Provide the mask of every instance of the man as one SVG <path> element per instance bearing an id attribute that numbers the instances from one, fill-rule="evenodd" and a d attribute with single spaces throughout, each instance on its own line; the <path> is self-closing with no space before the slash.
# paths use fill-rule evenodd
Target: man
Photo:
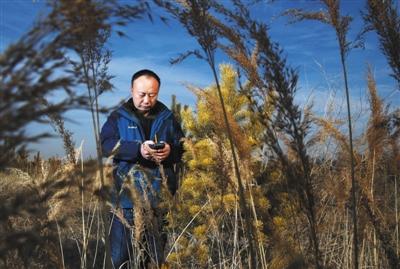
<path id="1" fill-rule="evenodd" d="M 174 194 L 177 187 L 177 180 L 174 168 L 181 159 L 183 151 L 182 143 L 183 133 L 179 125 L 174 118 L 173 113 L 163 104 L 157 100 L 161 82 L 159 76 L 151 70 L 144 69 L 137 72 L 131 77 L 131 98 L 109 116 L 101 131 L 101 139 L 103 155 L 107 157 L 112 156 L 114 165 L 113 173 L 115 186 L 115 192 L 112 196 L 112 200 L 116 209 L 123 212 L 123 216 L 113 216 L 110 235 L 111 254 L 114 267 L 119 269 L 121 265 L 127 266 L 137 259 L 138 254 L 132 246 L 132 232 L 128 227 L 134 224 L 136 213 L 144 207 L 141 203 L 146 203 L 156 216 L 162 177 L 161 168 L 166 176 L 169 191 Z M 166 241 L 164 237 L 156 235 L 163 228 L 159 226 L 152 229 L 145 227 L 144 235 L 136 246 L 140 245 L 147 261 L 136 263 L 140 266 L 150 263 L 159 266 L 163 261 L 163 249 Z"/>

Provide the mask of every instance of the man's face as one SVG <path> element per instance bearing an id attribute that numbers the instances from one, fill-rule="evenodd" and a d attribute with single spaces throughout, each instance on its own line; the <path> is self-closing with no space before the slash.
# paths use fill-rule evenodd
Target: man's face
<path id="1" fill-rule="evenodd" d="M 159 89 L 159 85 L 156 79 L 150 76 L 143 75 L 134 80 L 131 91 L 134 105 L 140 112 L 146 113 L 156 104 L 158 96 Z"/>

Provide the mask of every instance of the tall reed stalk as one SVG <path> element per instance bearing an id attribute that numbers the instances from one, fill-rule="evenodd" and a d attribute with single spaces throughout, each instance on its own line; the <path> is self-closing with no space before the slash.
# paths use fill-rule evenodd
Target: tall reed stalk
<path id="1" fill-rule="evenodd" d="M 236 154 L 229 122 L 227 116 L 226 110 L 216 70 L 214 59 L 214 55 L 209 52 L 207 58 L 210 66 L 213 72 L 214 78 L 216 82 L 218 93 L 219 98 L 223 112 L 225 124 L 227 130 L 227 134 L 232 154 L 232 158 L 234 163 L 235 174 L 237 178 L 239 190 L 239 196 L 241 208 L 244 213 L 246 226 L 245 227 L 246 232 L 249 245 L 250 255 L 250 268 L 257 268 L 256 252 L 253 241 L 254 240 L 256 245 L 258 245 L 257 238 L 254 234 L 255 232 L 253 227 L 251 214 L 250 214 L 245 197 L 244 189 L 240 173 Z"/>
<path id="2" fill-rule="evenodd" d="M 353 268 L 358 269 L 359 267 L 358 227 L 357 222 L 357 195 L 355 175 L 355 165 L 354 156 L 352 127 L 350 95 L 349 91 L 346 62 L 346 57 L 349 51 L 351 43 L 347 42 L 346 37 L 352 17 L 346 16 L 340 16 L 340 0 L 322 0 L 320 1 L 326 6 L 326 11 L 312 12 L 308 12 L 298 9 L 293 9 L 286 12 L 287 15 L 291 15 L 294 19 L 299 21 L 304 20 L 315 20 L 329 25 L 334 28 L 339 45 L 340 59 L 344 81 L 346 99 L 347 111 L 348 134 L 351 177 L 351 191 L 352 211 L 353 233 Z"/>
<path id="3" fill-rule="evenodd" d="M 254 229 L 251 214 L 246 201 L 244 187 L 240 172 L 230 124 L 228 119 L 225 105 L 216 69 L 215 58 L 215 53 L 217 46 L 217 41 L 218 35 L 210 21 L 209 11 L 212 5 L 212 1 L 200 0 L 184 0 L 181 5 L 173 6 L 170 2 L 156 1 L 175 17 L 179 20 L 179 21 L 197 41 L 203 51 L 204 55 L 202 55 L 197 50 L 187 52 L 177 59 L 170 62 L 177 63 L 182 61 L 190 55 L 194 55 L 206 61 L 210 67 L 216 84 L 219 99 L 222 110 L 226 132 L 231 151 L 235 174 L 238 184 L 238 190 L 241 209 L 244 215 L 246 225 L 245 230 L 248 245 L 249 243 L 250 268 L 257 268 L 257 259 L 254 244 L 257 238 L 254 234 Z"/>
<path id="4" fill-rule="evenodd" d="M 308 113 L 302 113 L 294 102 L 298 76 L 296 71 L 287 66 L 286 62 L 278 45 L 271 40 L 267 32 L 268 26 L 253 19 L 247 7 L 240 1 L 234 1 L 235 10 L 231 10 L 215 2 L 214 6 L 219 15 L 222 15 L 224 20 L 232 23 L 225 23 L 213 16 L 210 20 L 221 35 L 229 41 L 218 44 L 237 64 L 240 69 L 244 70 L 250 86 L 242 90 L 242 94 L 248 98 L 251 110 L 265 130 L 261 141 L 271 150 L 269 155 L 274 157 L 281 167 L 282 174 L 291 182 L 291 189 L 298 197 L 303 211 L 307 219 L 308 223 L 310 241 L 315 267 L 321 269 L 322 264 L 319 248 L 317 229 L 316 209 L 315 205 L 316 199 L 313 189 L 312 163 L 307 153 L 306 138 L 311 122 Z M 294 162 L 281 146 L 281 135 L 287 139 L 287 146 L 296 156 Z"/>

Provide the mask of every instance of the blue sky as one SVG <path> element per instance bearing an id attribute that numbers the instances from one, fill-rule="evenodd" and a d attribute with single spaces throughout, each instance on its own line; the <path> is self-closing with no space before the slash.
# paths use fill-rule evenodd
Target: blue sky
<path id="1" fill-rule="evenodd" d="M 115 105 L 129 96 L 129 84 L 132 73 L 139 69 L 146 68 L 152 69 L 160 75 L 162 83 L 159 99 L 169 106 L 172 94 L 176 95 L 179 102 L 193 106 L 196 98 L 185 88 L 184 83 L 205 87 L 213 83 L 211 71 L 205 62 L 192 58 L 174 67 L 169 64 L 170 59 L 187 50 L 198 48 L 196 42 L 173 20 L 167 26 L 154 16 L 154 22 L 144 19 L 128 26 L 124 30 L 129 38 L 112 37 L 108 45 L 113 52 L 113 58 L 109 67 L 110 71 L 115 77 L 112 81 L 115 87 L 112 93 L 106 93 L 100 97 L 102 104 Z M 271 38 L 280 44 L 290 65 L 299 71 L 300 77 L 297 102 L 302 105 L 312 100 L 314 104 L 314 111 L 319 114 L 324 114 L 329 100 L 333 100 L 337 109 L 343 106 L 344 95 L 338 48 L 335 33 L 329 26 L 316 22 L 303 22 L 296 24 L 288 24 L 287 19 L 278 15 L 287 8 L 303 8 L 309 10 L 317 10 L 321 7 L 314 1 L 289 1 L 277 0 L 272 3 L 260 2 L 252 9 L 255 16 L 269 25 Z M 390 71 L 385 58 L 381 53 L 375 34 L 371 33 L 366 36 L 365 49 L 353 49 L 347 59 L 353 112 L 363 115 L 366 109 L 366 79 L 367 63 L 372 66 L 377 83 L 380 96 L 395 107 L 400 105 L 400 91 L 396 89 L 396 82 L 389 77 Z M 0 0 L 0 51 L 4 50 L 9 44 L 16 41 L 30 27 L 36 16 L 45 14 L 44 1 L 20 0 Z M 90 114 L 84 111 L 70 111 L 65 115 L 69 120 L 65 126 L 74 133 L 74 140 L 78 146 L 84 139 L 84 154 L 94 156 L 95 149 Z M 341 5 L 342 13 L 354 17 L 348 37 L 351 41 L 361 29 L 363 24 L 360 14 L 365 5 L 365 1 L 355 0 L 344 0 Z M 64 151 L 60 139 L 52 138 L 30 146 L 33 152 L 39 150 L 47 157 L 56 155 L 64 157 Z M 51 127 L 33 124 L 27 127 L 29 134 L 45 130 L 56 135 Z M 217 63 L 230 63 L 228 59 L 221 53 L 217 55 Z M 365 124 L 365 117 L 358 117 L 358 124 Z M 101 121 L 105 122 L 106 116 L 102 116 Z"/>

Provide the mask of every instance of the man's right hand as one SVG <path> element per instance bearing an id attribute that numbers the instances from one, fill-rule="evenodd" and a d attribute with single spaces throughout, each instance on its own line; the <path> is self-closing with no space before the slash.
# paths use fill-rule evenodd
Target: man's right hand
<path id="1" fill-rule="evenodd" d="M 147 140 L 142 143 L 140 150 L 142 157 L 148 160 L 152 160 L 152 155 L 154 154 L 152 149 L 147 145 L 152 144 L 154 144 L 154 142 L 150 140 Z"/>

